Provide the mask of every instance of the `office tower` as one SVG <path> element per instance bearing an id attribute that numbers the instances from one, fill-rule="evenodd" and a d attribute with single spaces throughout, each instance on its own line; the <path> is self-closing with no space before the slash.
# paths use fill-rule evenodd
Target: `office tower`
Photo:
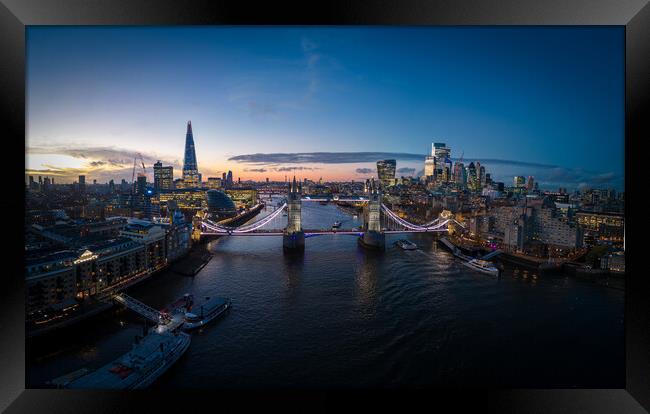
<path id="1" fill-rule="evenodd" d="M 124 179 L 122 179 L 121 182 L 121 188 L 120 186 L 121 191 L 128 191 L 129 186 L 128 185 L 127 181 Z"/>
<path id="2" fill-rule="evenodd" d="M 233 182 L 233 178 L 232 171 L 229 170 L 227 174 L 226 180 L 227 184 L 227 187 L 232 187 Z"/>
<path id="3" fill-rule="evenodd" d="M 138 194 L 144 194 L 146 193 L 147 179 L 146 175 L 141 173 L 139 173 L 137 177 L 137 181 L 136 192 Z"/>
<path id="4" fill-rule="evenodd" d="M 36 187 L 36 183 L 33 176 L 29 176 L 29 188 L 31 189 L 35 189 Z"/>
<path id="5" fill-rule="evenodd" d="M 480 166 L 480 168 L 478 168 L 479 180 L 479 184 L 480 188 L 484 188 L 486 185 L 486 175 L 485 168 L 484 166 Z M 478 161 L 477 164 L 478 166 Z"/>
<path id="6" fill-rule="evenodd" d="M 227 179 L 227 176 L 225 172 L 222 175 L 222 182 L 225 183 L 226 183 Z"/>
<path id="7" fill-rule="evenodd" d="M 468 186 L 471 191 L 476 191 L 478 186 L 478 177 L 476 167 L 474 163 L 475 162 L 470 162 L 469 166 L 467 168 L 467 184 Z"/>
<path id="8" fill-rule="evenodd" d="M 447 147 L 445 143 L 433 143 L 432 146 L 432 154 L 436 159 L 442 161 L 443 163 L 446 159 L 451 158 L 451 148 Z"/>
<path id="9" fill-rule="evenodd" d="M 269 179 L 270 178 L 266 177 L 266 183 L 269 184 Z"/>
<path id="10" fill-rule="evenodd" d="M 187 126 L 184 160 L 182 175 L 185 188 L 195 188 L 199 186 L 199 176 L 194 143 L 191 121 L 188 121 Z"/>
<path id="11" fill-rule="evenodd" d="M 435 159 L 433 155 L 429 155 L 431 156 L 426 156 L 425 161 L 424 172 L 424 176 L 429 180 L 433 180 L 435 172 Z"/>
<path id="12" fill-rule="evenodd" d="M 109 193 L 112 194 L 115 192 L 115 186 L 114 181 L 112 178 L 109 182 Z"/>
<path id="13" fill-rule="evenodd" d="M 38 176 L 38 182 L 39 188 L 42 188 L 43 183 L 42 178 L 42 176 Z"/>
<path id="14" fill-rule="evenodd" d="M 535 184 L 533 176 L 529 176 L 528 179 L 526 186 L 526 189 L 530 191 L 534 189 L 534 184 Z"/>
<path id="15" fill-rule="evenodd" d="M 173 166 L 163 166 L 160 160 L 154 164 L 154 190 L 157 192 L 161 190 L 170 190 L 174 188 L 173 181 Z"/>
<path id="16" fill-rule="evenodd" d="M 515 176 L 513 180 L 514 186 L 514 187 L 518 188 L 522 188 L 526 186 L 525 185 L 526 180 L 524 176 Z"/>
<path id="17" fill-rule="evenodd" d="M 394 184 L 395 180 L 396 160 L 381 160 L 377 162 L 377 171 L 379 180 L 382 184 L 383 187 L 388 187 Z"/>
<path id="18" fill-rule="evenodd" d="M 455 183 L 462 188 L 465 188 L 467 185 L 467 172 L 465 167 L 463 163 L 462 162 L 458 162 L 454 164 L 454 170 L 453 177 Z"/>
<path id="19" fill-rule="evenodd" d="M 78 183 L 79 187 L 79 191 L 83 193 L 84 191 L 85 193 L 85 175 L 79 175 L 79 179 Z"/>

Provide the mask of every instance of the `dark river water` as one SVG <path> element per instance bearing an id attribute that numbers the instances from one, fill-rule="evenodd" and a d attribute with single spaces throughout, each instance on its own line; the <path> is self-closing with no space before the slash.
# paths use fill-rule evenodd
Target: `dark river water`
<path id="1" fill-rule="evenodd" d="M 159 309 L 187 292 L 200 296 L 227 296 L 234 305 L 227 315 L 194 333 L 189 351 L 152 388 L 210 388 L 313 387 L 323 388 L 451 386 L 624 388 L 624 292 L 565 276 L 523 277 L 523 272 L 508 268 L 500 278 L 477 273 L 460 264 L 450 253 L 438 247 L 432 235 L 408 235 L 421 249 L 407 252 L 393 245 L 400 235 L 388 235 L 385 253 L 368 252 L 359 247 L 354 236 L 330 235 L 307 238 L 304 256 L 297 258 L 283 255 L 281 237 L 233 237 L 214 240 L 208 246 L 215 257 L 193 278 L 166 272 L 130 289 L 127 293 Z M 57 334 L 27 345 L 27 387 L 40 387 L 44 381 L 85 366 L 95 369 L 130 350 L 135 335 L 143 333 L 143 319 L 128 310 L 115 309 L 80 325 L 73 333 Z M 303 228 L 327 228 L 336 220 L 342 221 L 342 229 L 358 226 L 362 223 L 331 204 L 303 203 Z M 283 227 L 287 217 L 278 217 L 276 228 Z"/>

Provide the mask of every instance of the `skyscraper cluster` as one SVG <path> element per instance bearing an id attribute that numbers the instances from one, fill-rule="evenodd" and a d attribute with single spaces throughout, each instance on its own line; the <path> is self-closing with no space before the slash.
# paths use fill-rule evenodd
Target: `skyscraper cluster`
<path id="1" fill-rule="evenodd" d="M 451 159 L 451 148 L 444 143 L 433 143 L 431 153 L 425 157 L 424 174 L 423 180 L 430 185 L 438 185 L 453 184 L 461 188 L 466 188 L 472 191 L 479 192 L 491 182 L 490 174 L 486 173 L 485 167 L 481 165 L 479 161 L 469 163 L 466 168 L 461 159 L 454 164 Z"/>

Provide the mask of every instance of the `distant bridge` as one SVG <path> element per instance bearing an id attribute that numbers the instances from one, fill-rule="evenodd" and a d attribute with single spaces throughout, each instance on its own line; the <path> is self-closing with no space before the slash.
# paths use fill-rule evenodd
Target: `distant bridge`
<path id="1" fill-rule="evenodd" d="M 381 195 L 378 189 L 373 184 L 371 196 L 353 196 L 339 197 L 301 196 L 300 191 L 300 185 L 295 183 L 290 187 L 289 197 L 270 214 L 257 221 L 239 226 L 227 226 L 205 218 L 200 223 L 202 236 L 254 236 L 258 237 L 289 236 L 297 234 L 304 238 L 337 234 L 362 237 L 368 232 L 384 234 L 419 233 L 440 233 L 449 231 L 449 224 L 455 224 L 463 228 L 462 224 L 452 218 L 439 217 L 427 223 L 419 224 L 400 216 L 381 202 Z M 339 201 L 362 202 L 366 204 L 364 212 L 364 228 L 340 229 L 303 229 L 301 225 L 300 208 L 302 202 L 321 202 Z M 286 211 L 288 212 L 287 216 L 288 225 L 284 228 L 270 228 L 278 217 Z"/>

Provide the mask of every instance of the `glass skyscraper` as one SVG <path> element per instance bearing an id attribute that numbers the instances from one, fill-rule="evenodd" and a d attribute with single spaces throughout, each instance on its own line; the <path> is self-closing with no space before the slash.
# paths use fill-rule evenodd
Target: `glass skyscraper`
<path id="1" fill-rule="evenodd" d="M 186 188 L 194 188 L 200 186 L 198 168 L 196 159 L 195 148 L 192 130 L 191 121 L 188 121 L 187 128 L 185 148 L 183 171 L 182 173 L 183 181 L 183 186 Z"/>
<path id="2" fill-rule="evenodd" d="M 392 186 L 395 180 L 396 164 L 396 160 L 381 160 L 377 162 L 377 167 L 378 177 L 380 181 L 384 187 Z"/>

